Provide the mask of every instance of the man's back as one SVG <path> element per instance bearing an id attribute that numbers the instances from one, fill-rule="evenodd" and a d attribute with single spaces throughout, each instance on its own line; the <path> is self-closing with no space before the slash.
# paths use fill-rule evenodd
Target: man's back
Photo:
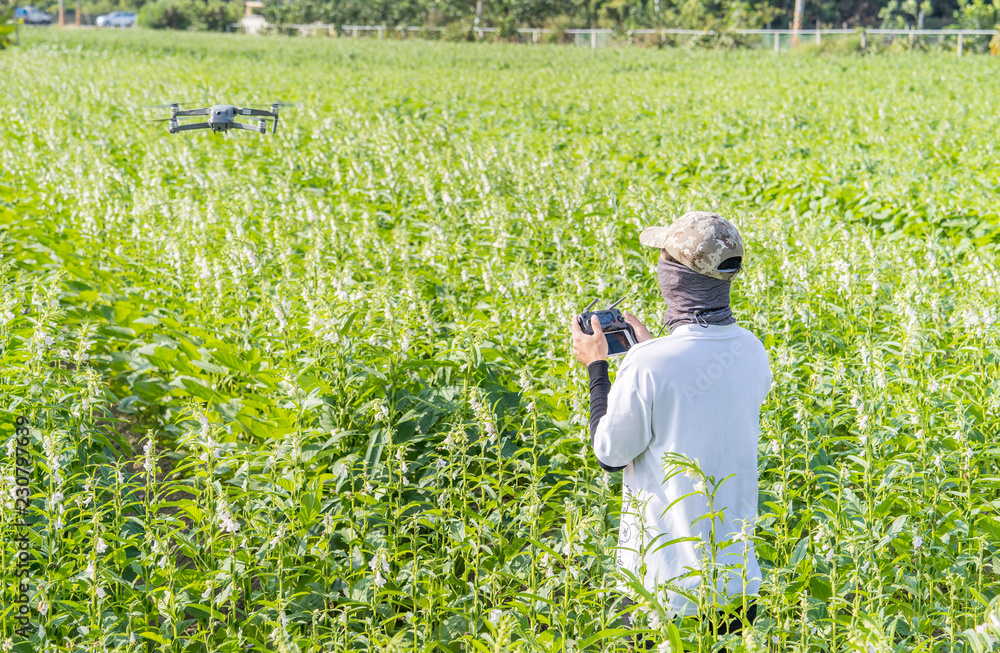
<path id="1" fill-rule="evenodd" d="M 626 466 L 623 472 L 623 511 L 619 540 L 619 564 L 638 575 L 641 564 L 646 564 L 645 585 L 649 588 L 700 566 L 697 542 L 679 542 L 654 550 L 669 541 L 692 536 L 708 541 L 711 522 L 705 518 L 692 527 L 691 523 L 709 510 L 706 496 L 696 494 L 677 502 L 678 498 L 695 490 L 697 480 L 682 472 L 665 481 L 664 454 L 675 453 L 697 461 L 703 473 L 719 481 L 736 474 L 721 484 L 715 498 L 715 510 L 724 509 L 722 521 L 716 521 L 716 542 L 723 542 L 741 531 L 741 520 L 753 521 L 757 506 L 757 448 L 759 432 L 759 408 L 771 385 L 771 373 L 764 345 L 749 331 L 735 324 L 704 327 L 688 324 L 676 327 L 670 335 L 635 345 L 625 357 L 608 397 L 608 409 L 594 432 L 594 453 L 605 466 Z M 719 590 L 729 595 L 758 592 L 760 572 L 752 547 L 746 550 L 746 588 L 738 573 L 719 583 Z M 741 541 L 723 549 L 718 564 L 742 564 L 745 547 Z M 694 614 L 697 607 L 670 593 L 672 607 L 679 612 Z M 681 587 L 696 588 L 700 579 L 692 578 L 677 582 Z"/>

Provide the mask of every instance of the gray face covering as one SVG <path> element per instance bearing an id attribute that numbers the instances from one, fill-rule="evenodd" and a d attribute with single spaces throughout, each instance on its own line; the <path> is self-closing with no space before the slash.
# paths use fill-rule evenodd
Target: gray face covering
<path id="1" fill-rule="evenodd" d="M 657 273 L 661 292 L 668 305 L 664 320 L 671 330 L 676 326 L 684 324 L 697 324 L 706 328 L 710 325 L 728 325 L 736 322 L 730 307 L 730 292 L 731 280 L 719 280 L 699 273 L 673 260 L 667 260 L 662 257 L 658 260 Z"/>

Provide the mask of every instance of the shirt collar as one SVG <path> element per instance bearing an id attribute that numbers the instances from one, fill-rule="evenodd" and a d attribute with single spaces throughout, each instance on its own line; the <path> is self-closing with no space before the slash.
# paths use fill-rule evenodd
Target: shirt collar
<path id="1" fill-rule="evenodd" d="M 727 334 L 739 328 L 739 325 L 735 323 L 727 325 L 711 325 L 704 327 L 699 325 L 687 323 L 674 327 L 668 337 L 675 335 L 685 335 L 685 334 L 714 336 Z"/>

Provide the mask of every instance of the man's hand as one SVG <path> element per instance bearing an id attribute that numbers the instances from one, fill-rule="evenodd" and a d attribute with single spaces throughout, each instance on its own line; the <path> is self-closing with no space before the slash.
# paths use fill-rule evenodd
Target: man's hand
<path id="1" fill-rule="evenodd" d="M 600 319 L 595 315 L 591 315 L 591 324 L 593 335 L 589 335 L 584 332 L 578 322 L 578 316 L 574 316 L 571 320 L 571 328 L 573 339 L 574 356 L 582 364 L 587 367 L 593 362 L 607 359 L 608 351 L 608 344 L 600 325 Z"/>
<path id="2" fill-rule="evenodd" d="M 624 312 L 623 316 L 627 324 L 631 326 L 635 332 L 636 338 L 639 343 L 653 339 L 652 335 L 646 327 L 640 322 L 636 316 L 628 312 Z"/>

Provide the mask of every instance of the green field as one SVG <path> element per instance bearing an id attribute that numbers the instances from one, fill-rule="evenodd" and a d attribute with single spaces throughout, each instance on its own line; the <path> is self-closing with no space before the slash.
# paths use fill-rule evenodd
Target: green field
<path id="1" fill-rule="evenodd" d="M 651 603 L 652 624 L 690 651 L 984 651 L 1000 632 L 1000 480 L 998 436 L 1000 97 L 995 58 L 934 55 L 835 58 L 750 52 L 569 48 L 33 30 L 23 47 L 0 53 L 0 503 L 3 642 L 20 651 L 626 651 L 613 585 L 621 474 L 605 475 L 588 448 L 587 376 L 571 355 L 568 321 L 594 297 L 619 298 L 648 324 L 658 325 L 663 308 L 649 251 L 639 246 L 637 231 L 695 209 L 715 209 L 738 224 L 747 244 L 746 269 L 734 284 L 734 311 L 768 348 L 775 382 L 761 415 L 758 554 L 764 573 L 761 616 L 745 636 L 724 644 L 692 619 L 671 622 Z M 169 134 L 154 103 L 269 105 L 275 98 L 288 102 L 277 134 Z M 30 550 L 30 640 L 17 636 L 19 540 Z M 31 509 L 19 515 L 15 482 L 27 473 Z M 30 431 L 21 441 L 13 428 L 21 415 Z"/>

